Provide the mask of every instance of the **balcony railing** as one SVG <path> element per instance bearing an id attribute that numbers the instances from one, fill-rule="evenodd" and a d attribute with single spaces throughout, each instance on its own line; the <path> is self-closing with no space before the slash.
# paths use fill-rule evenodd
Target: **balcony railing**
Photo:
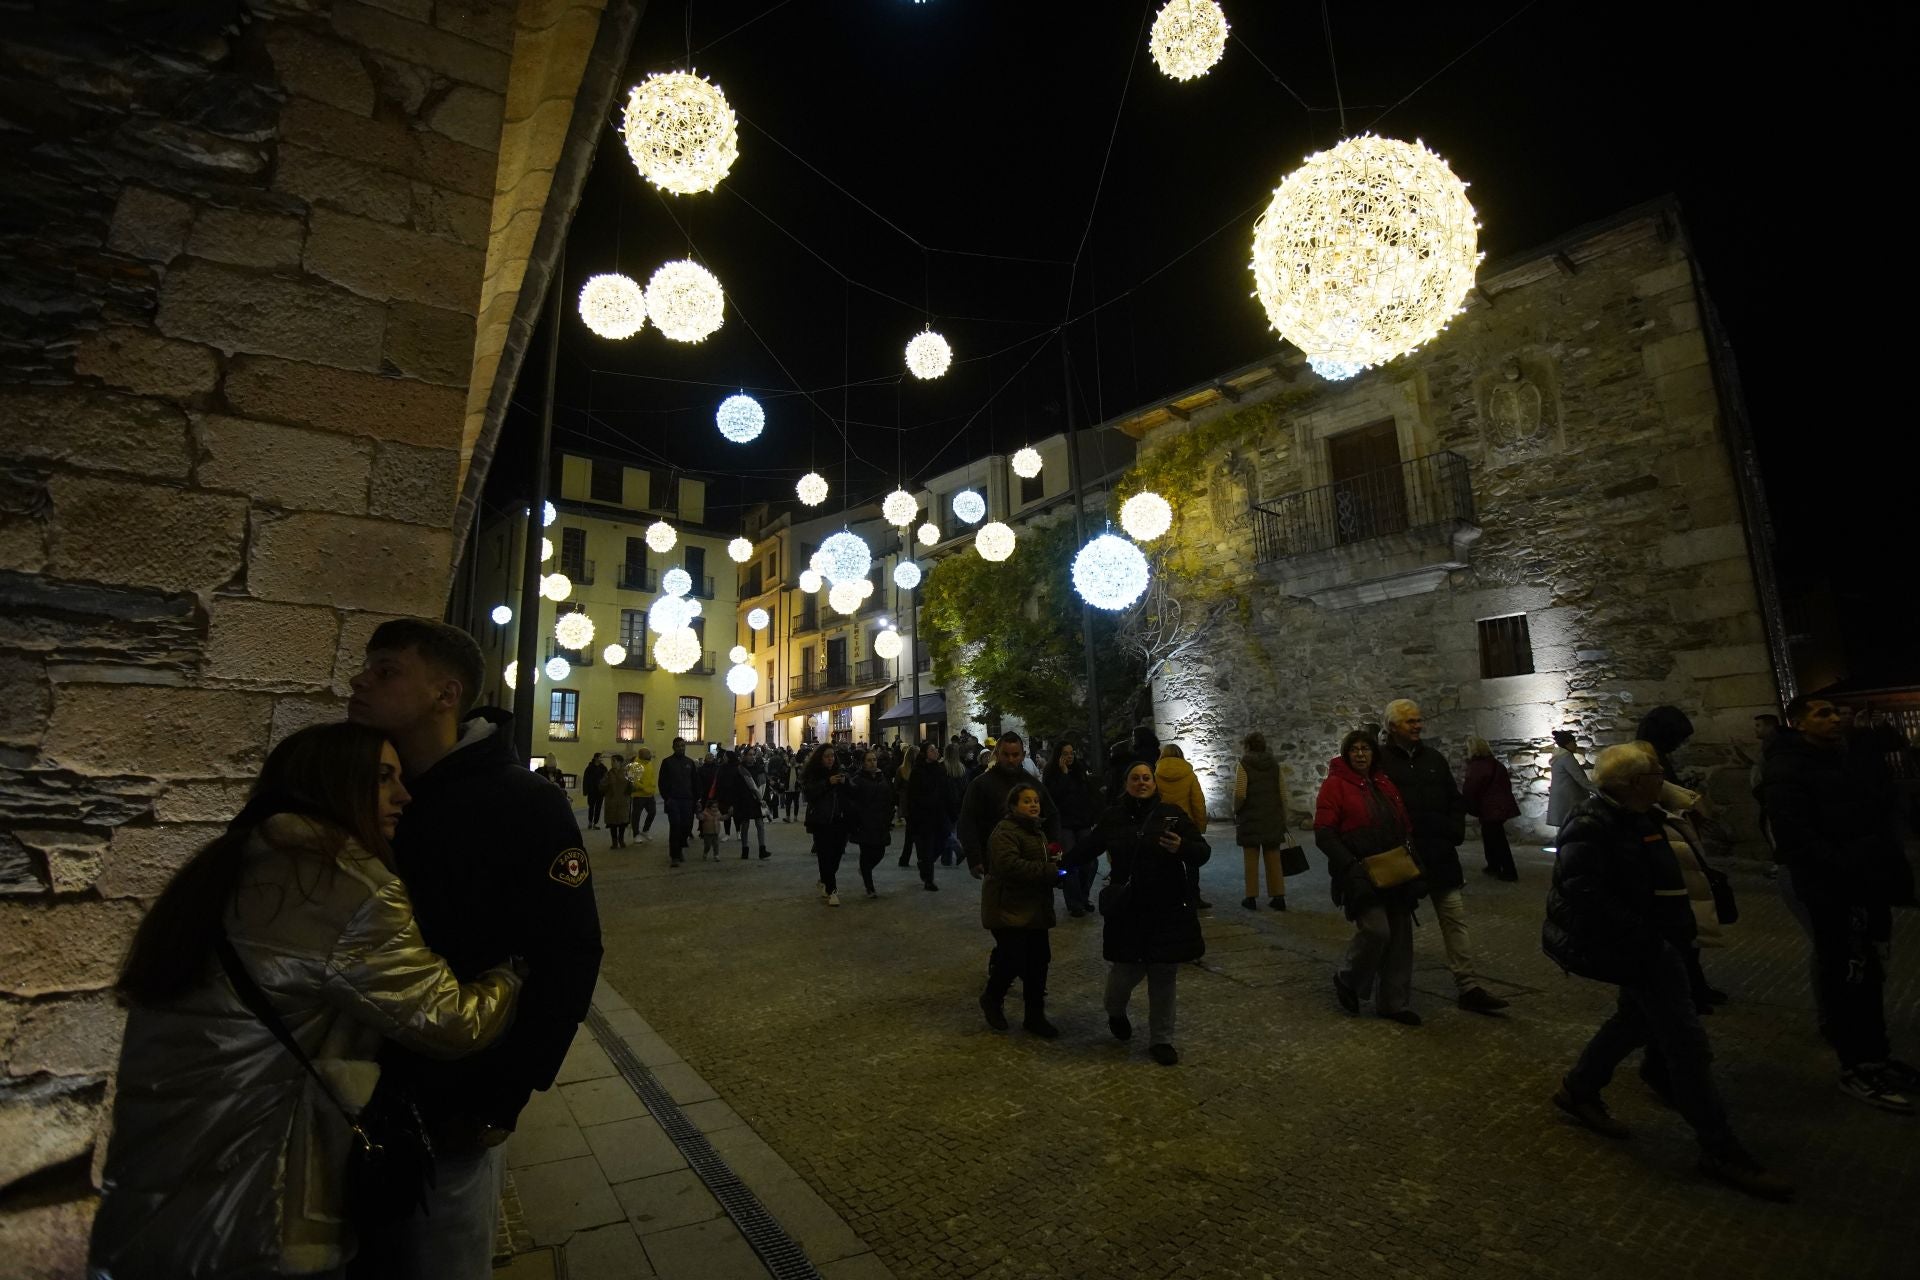
<path id="1" fill-rule="evenodd" d="M 542 661 L 542 665 L 556 656 L 565 660 L 573 667 L 587 667 L 595 664 L 596 658 L 591 646 L 581 650 L 574 650 L 550 644 Z"/>
<path id="2" fill-rule="evenodd" d="M 1475 515 L 1468 463 L 1454 452 L 1440 452 L 1251 506 L 1258 563 L 1264 564 L 1393 535 L 1474 523 Z"/>
<path id="3" fill-rule="evenodd" d="M 715 599 L 715 580 L 713 576 L 694 577 L 690 594 L 693 596 L 708 599 Z"/>
<path id="4" fill-rule="evenodd" d="M 789 697 L 799 697 L 872 684 L 885 683 L 891 678 L 887 661 L 879 658 L 867 658 L 854 663 L 819 667 L 812 671 L 802 672 L 791 677 Z"/>
<path id="5" fill-rule="evenodd" d="M 647 636 L 637 637 L 636 643 L 621 642 L 626 652 L 626 658 L 616 666 L 619 670 L 650 671 L 655 669 Z"/>
<path id="6" fill-rule="evenodd" d="M 797 617 L 792 628 L 792 634 L 796 635 L 818 631 L 820 627 L 819 615 L 817 609 L 804 611 Z"/>
<path id="7" fill-rule="evenodd" d="M 595 578 L 595 562 L 589 559 L 569 558 L 563 556 L 560 560 L 558 571 L 562 573 L 576 586 L 593 585 Z"/>
<path id="8" fill-rule="evenodd" d="M 618 589 L 648 592 L 656 590 L 657 575 L 654 570 L 643 564 L 623 564 L 620 568 L 618 578 Z"/>

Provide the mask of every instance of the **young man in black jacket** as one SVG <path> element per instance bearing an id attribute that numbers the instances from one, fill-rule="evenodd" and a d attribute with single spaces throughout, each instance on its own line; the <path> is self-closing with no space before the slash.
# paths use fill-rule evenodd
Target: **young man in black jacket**
<path id="1" fill-rule="evenodd" d="M 657 774 L 657 789 L 668 816 L 670 867 L 683 865 L 685 844 L 691 839 L 695 810 L 695 764 L 686 754 L 687 744 L 685 738 L 675 737 L 671 744 L 671 754 L 661 762 Z"/>
<path id="2" fill-rule="evenodd" d="M 1024 770 L 1025 746 L 1019 734 L 1007 731 L 997 740 L 992 764 L 968 784 L 956 823 L 955 832 L 973 878 L 980 879 L 984 875 L 988 840 L 993 829 L 1006 815 L 1005 805 L 1007 794 L 1016 783 L 1033 783 L 1033 777 Z M 1040 819 L 1047 843 L 1056 844 L 1060 841 L 1058 813 L 1045 789 L 1040 788 L 1042 807 Z"/>
<path id="3" fill-rule="evenodd" d="M 357 1270 L 382 1277 L 489 1275 L 500 1184 L 500 1144 L 511 1132 L 532 1091 L 550 1087 L 592 998 L 603 949 L 590 870 L 569 799 L 526 768 L 513 752 L 510 717 L 492 708 L 463 717 L 481 685 L 483 666 L 479 648 L 465 632 L 438 622 L 398 620 L 381 625 L 369 640 L 364 669 L 353 678 L 348 719 L 385 731 L 398 750 L 412 797 L 393 840 L 398 872 L 407 886 L 422 936 L 463 981 L 517 956 L 528 969 L 514 1024 L 491 1048 L 454 1062 L 428 1060 L 390 1047 L 382 1056 L 383 1071 L 409 1088 L 434 1142 L 436 1184 L 427 1194 L 427 1209 L 363 1244 Z"/>

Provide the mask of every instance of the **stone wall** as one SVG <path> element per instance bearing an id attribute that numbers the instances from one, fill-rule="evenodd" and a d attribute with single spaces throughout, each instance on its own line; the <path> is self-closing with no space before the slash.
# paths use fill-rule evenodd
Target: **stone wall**
<path id="1" fill-rule="evenodd" d="M 262 0 L 252 4 L 85 6 L 10 13 L 0 52 L 6 181 L 0 193 L 0 1244 L 10 1275 L 78 1274 L 122 1014 L 109 992 L 132 927 L 175 869 L 232 815 L 270 745 L 300 726 L 337 718 L 368 634 L 388 616 L 442 611 L 470 397 L 481 298 L 512 312 L 536 222 L 554 217 L 549 189 L 603 5 L 593 1 Z M 510 85 L 520 86 L 512 157 L 499 153 Z M 494 378 L 500 342 L 479 375 Z"/>
<path id="2" fill-rule="evenodd" d="M 1482 276 L 1482 295 L 1429 347 L 1343 384 L 1325 384 L 1307 373 L 1251 402 L 1148 433 L 1145 456 L 1234 412 L 1251 425 L 1197 471 L 1173 537 L 1176 564 L 1201 565 L 1239 601 L 1198 659 L 1176 663 L 1156 681 L 1157 732 L 1186 745 L 1217 812 L 1226 812 L 1240 735 L 1260 728 L 1286 765 L 1294 808 L 1304 817 L 1341 736 L 1402 695 L 1422 704 L 1429 737 L 1461 766 L 1465 737 L 1484 735 L 1513 771 L 1527 823 L 1540 832 L 1552 729 L 1571 728 L 1588 747 L 1629 739 L 1647 708 L 1670 702 L 1689 712 L 1698 731 L 1682 762 L 1701 771 L 1742 832 L 1752 834 L 1744 774 L 1729 746 L 1751 738 L 1750 716 L 1774 706 L 1776 695 L 1740 500 L 1697 306 L 1694 270 L 1670 212 L 1632 218 L 1547 258 Z M 1350 607 L 1326 607 L 1282 592 L 1275 571 L 1257 569 L 1249 503 L 1327 484 L 1327 436 L 1387 419 L 1395 422 L 1405 459 L 1451 450 L 1469 461 L 1480 536 L 1465 551 L 1469 568 L 1435 574 L 1436 588 Z M 1481 680 L 1477 621 L 1526 613 L 1536 670 L 1530 675 Z M 1359 573 L 1376 553 L 1365 541 L 1340 549 Z"/>

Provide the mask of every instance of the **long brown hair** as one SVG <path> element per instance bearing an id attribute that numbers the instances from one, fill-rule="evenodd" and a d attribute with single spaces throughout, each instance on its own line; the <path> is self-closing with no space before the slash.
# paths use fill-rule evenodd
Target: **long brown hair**
<path id="1" fill-rule="evenodd" d="M 370 727 L 344 722 L 306 728 L 289 736 L 270 753 L 243 809 L 222 835 L 209 842 L 175 874 L 137 930 L 115 989 L 125 998 L 136 1003 L 157 1004 L 178 997 L 202 979 L 214 944 L 224 930 L 224 915 L 238 888 L 248 845 L 259 826 L 275 814 L 292 813 L 314 819 L 323 833 L 320 840 L 299 847 L 316 855 L 325 876 L 348 837 L 389 865 L 392 853 L 380 826 L 377 802 L 384 734 Z"/>

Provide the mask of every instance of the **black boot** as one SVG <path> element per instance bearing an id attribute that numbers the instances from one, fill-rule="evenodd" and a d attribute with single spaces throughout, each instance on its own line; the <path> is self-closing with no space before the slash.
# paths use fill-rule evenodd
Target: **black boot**
<path id="1" fill-rule="evenodd" d="M 1047 1020 L 1043 1004 L 1028 1003 L 1023 1021 L 1023 1029 L 1029 1033 L 1044 1039 L 1053 1039 L 1058 1037 L 1060 1033 L 1059 1028 Z"/>
<path id="2" fill-rule="evenodd" d="M 1002 1007 L 1004 992 L 996 994 L 990 988 L 979 997 L 979 1004 L 990 1028 L 996 1031 L 1006 1031 L 1009 1026 Z"/>

